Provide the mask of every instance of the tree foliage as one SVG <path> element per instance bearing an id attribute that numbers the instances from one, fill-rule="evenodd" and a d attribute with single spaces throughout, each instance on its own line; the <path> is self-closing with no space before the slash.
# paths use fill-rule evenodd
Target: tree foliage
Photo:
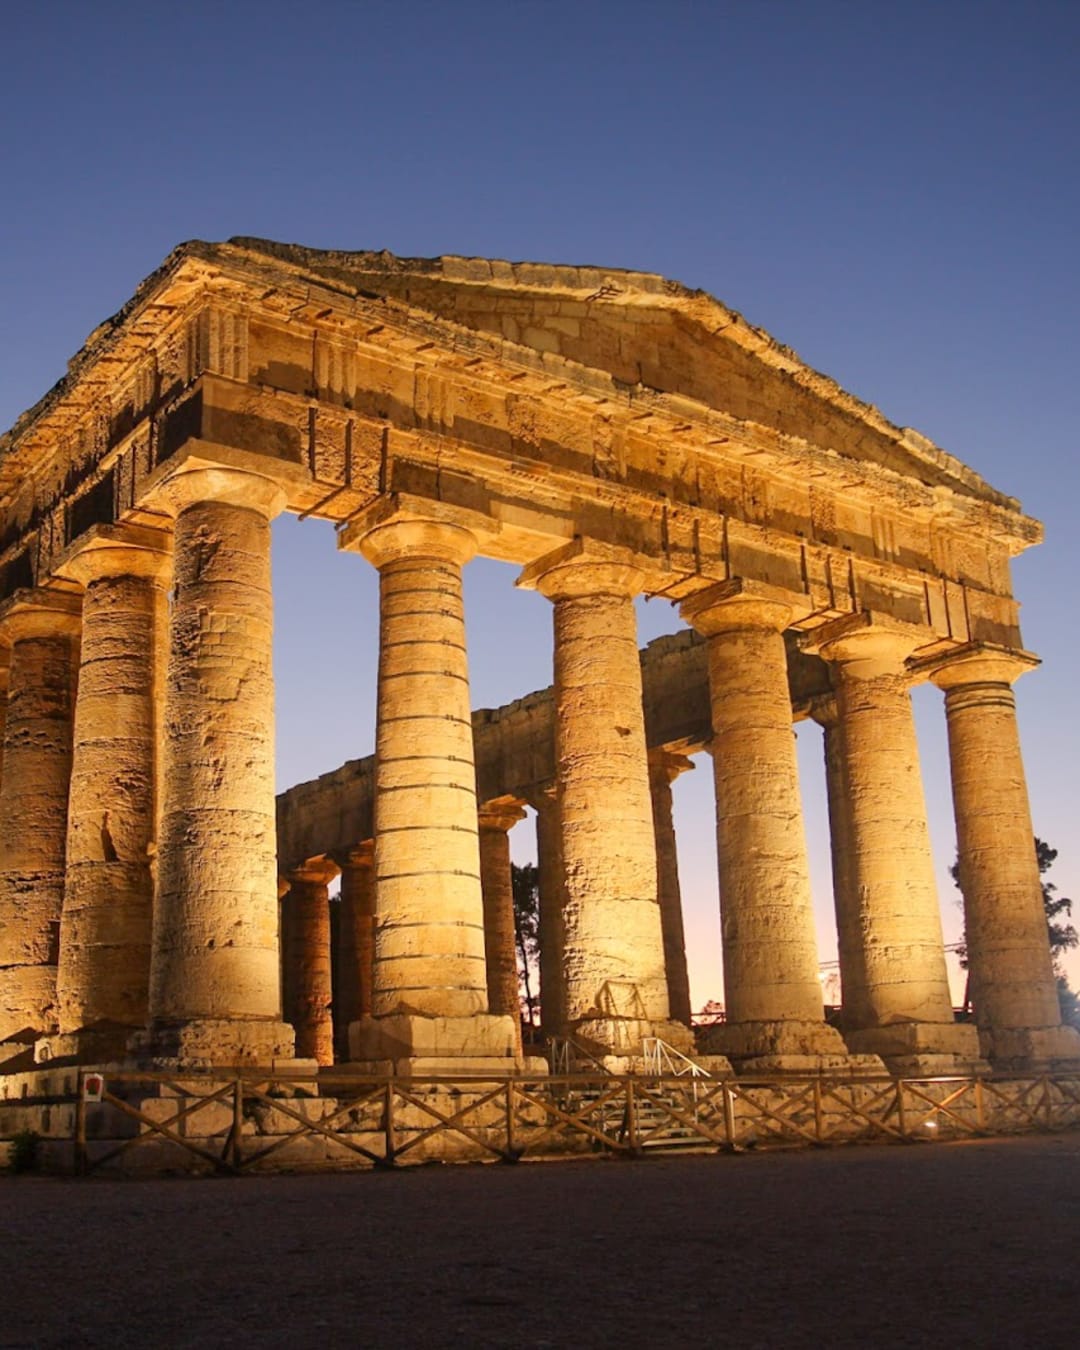
<path id="1" fill-rule="evenodd" d="M 540 939 L 540 906 L 538 870 L 535 864 L 527 863 L 522 865 L 512 864 L 512 885 L 515 931 L 519 960 L 519 973 L 524 991 L 526 1018 L 530 1026 L 536 1026 L 537 1001 L 533 992 L 534 978 L 538 970 Z"/>

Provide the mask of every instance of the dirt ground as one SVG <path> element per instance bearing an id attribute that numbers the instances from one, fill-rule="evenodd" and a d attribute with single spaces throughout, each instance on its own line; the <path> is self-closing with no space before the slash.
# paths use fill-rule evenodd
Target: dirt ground
<path id="1" fill-rule="evenodd" d="M 1003 1347 L 1046 1350 L 1080 1345 L 1080 1133 L 1039 1138 L 744 1155 L 425 1168 L 379 1173 L 194 1180 L 78 1181 L 31 1177 L 0 1178 L 0 1347 L 222 1347 L 433 1347 L 781 1347 Z"/>

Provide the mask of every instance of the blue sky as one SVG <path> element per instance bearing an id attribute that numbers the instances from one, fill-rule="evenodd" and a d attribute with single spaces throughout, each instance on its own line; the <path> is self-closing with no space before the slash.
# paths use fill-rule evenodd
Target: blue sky
<path id="1" fill-rule="evenodd" d="M 239 234 L 423 256 L 449 252 L 651 269 L 713 292 L 898 422 L 919 428 L 1045 520 L 1048 541 L 1015 566 L 1026 641 L 1046 663 L 1018 687 L 1036 830 L 1061 850 L 1054 879 L 1080 899 L 1075 617 L 1078 389 L 1076 345 L 1080 6 L 1054 3 L 856 3 L 589 3 L 329 3 L 83 3 L 42 0 L 5 13 L 0 63 L 0 422 L 6 427 L 56 379 L 86 336 L 181 239 Z M 337 557 L 327 528 L 285 519 L 275 527 L 280 780 L 285 786 L 371 749 L 376 620 L 373 573 L 356 557 Z M 540 598 L 512 591 L 512 569 L 474 562 L 467 589 L 475 703 L 502 703 L 550 679 L 550 619 Z M 699 1002 L 717 990 L 718 940 L 708 764 L 677 783 L 678 821 Z M 915 697 L 947 925 L 955 931 L 954 893 L 944 872 L 954 849 L 940 696 L 924 689 Z M 832 945 L 818 735 L 809 727 L 799 737 L 824 958 Z M 643 638 L 678 627 L 677 615 L 656 603 L 643 610 Z"/>

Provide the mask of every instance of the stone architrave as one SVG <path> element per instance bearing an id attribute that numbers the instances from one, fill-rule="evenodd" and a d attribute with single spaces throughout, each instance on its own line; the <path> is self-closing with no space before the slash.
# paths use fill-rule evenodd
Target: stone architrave
<path id="1" fill-rule="evenodd" d="M 0 610 L 0 625 L 11 647 L 0 803 L 0 1045 L 12 1041 L 11 1052 L 57 1030 L 57 968 L 63 893 L 73 716 L 77 679 L 81 604 L 77 597 L 63 591 L 20 591 Z"/>
<path id="2" fill-rule="evenodd" d="M 726 1022 L 710 1034 L 710 1046 L 749 1070 L 802 1071 L 825 1067 L 853 1067 L 841 1037 L 824 1017 L 783 632 L 793 617 L 792 605 L 763 589 L 733 580 L 710 588 L 683 602 L 681 615 L 707 638 L 713 736 L 711 746 L 715 780 Z"/>
<path id="3" fill-rule="evenodd" d="M 334 1063 L 334 1036 L 331 983 L 329 885 L 340 869 L 328 859 L 314 859 L 288 876 L 289 890 L 283 900 L 283 962 L 284 1018 L 294 1029 L 297 1058 L 313 1059 L 323 1067 Z"/>
<path id="4" fill-rule="evenodd" d="M 850 840 L 851 893 L 859 907 L 846 926 L 843 975 L 845 1036 L 851 1048 L 880 1054 L 894 1070 L 904 1072 L 946 1072 L 979 1064 L 976 1030 L 954 1020 L 945 960 L 940 911 L 935 881 L 906 660 L 917 645 L 933 637 L 917 627 L 861 613 L 824 625 L 807 640 L 833 667 Z"/>
<path id="5" fill-rule="evenodd" d="M 566 1029 L 566 1003 L 563 953 L 565 945 L 564 923 L 565 883 L 561 854 L 561 830 L 556 787 L 551 784 L 538 793 L 530 803 L 536 811 L 537 862 L 539 897 L 539 955 L 541 1024 L 545 1037 L 564 1036 Z"/>
<path id="6" fill-rule="evenodd" d="M 1080 1061 L 1080 1032 L 1062 1025 L 1044 906 L 1011 683 L 1038 663 L 1030 655 L 975 644 L 930 667 L 931 678 L 945 693 L 953 797 L 958 841 L 959 880 L 963 894 L 971 996 L 983 1051 L 996 1068 L 1029 1071 L 1075 1067 Z"/>
<path id="7" fill-rule="evenodd" d="M 171 575 L 171 533 L 138 527 L 98 526 L 77 542 L 59 568 L 62 575 L 83 585 L 81 659 L 75 712 L 66 855 L 66 871 L 58 973 L 59 1036 L 51 1043 L 51 1057 L 76 1055 L 88 1062 L 121 1055 L 131 1034 L 146 1025 L 159 797 L 158 752 L 168 639 L 167 590 Z"/>
<path id="8" fill-rule="evenodd" d="M 665 967 L 671 1017 L 689 1027 L 692 1017 L 676 839 L 673 815 L 672 784 L 679 775 L 694 768 L 693 761 L 686 756 L 662 749 L 648 752 L 657 864 L 658 889 L 664 945 Z"/>
<path id="9" fill-rule="evenodd" d="M 484 803 L 479 809 L 478 817 L 481 874 L 483 897 L 489 1011 L 514 1017 L 520 1026 L 521 1014 L 509 831 L 527 815 L 517 801 Z"/>
<path id="10" fill-rule="evenodd" d="M 374 843 L 369 839 L 333 857 L 341 871 L 340 894 L 339 959 L 335 974 L 336 984 L 334 996 L 335 1041 L 339 1060 L 348 1060 L 348 1026 L 371 1015 L 374 974 L 375 920 Z"/>
<path id="11" fill-rule="evenodd" d="M 138 1045 L 154 1058 L 189 1064 L 269 1063 L 293 1057 L 294 1033 L 282 1020 L 279 965 L 275 802 L 270 521 L 284 506 L 285 491 L 271 478 L 234 467 L 184 464 L 157 484 L 155 502 L 175 515 L 174 578 L 162 745 L 162 803 L 157 890 L 152 941 L 148 1035 Z"/>
<path id="12" fill-rule="evenodd" d="M 517 1017 L 489 1012 L 471 714 L 462 591 L 462 567 L 477 551 L 477 539 L 466 525 L 447 520 L 414 517 L 394 499 L 352 522 L 339 541 L 342 548 L 357 547 L 380 572 L 380 644 L 376 746 L 375 833 L 376 935 L 372 1014 L 350 1029 L 350 1057 L 359 1063 L 393 1064 L 402 1072 L 519 1064 Z"/>
<path id="13" fill-rule="evenodd" d="M 629 551 L 578 541 L 529 565 L 517 584 L 536 589 L 554 602 L 555 741 L 565 900 L 563 909 L 565 1014 L 568 1031 L 591 1052 L 633 1058 L 641 1054 L 643 1037 L 658 1036 L 685 1050 L 692 1044 L 686 1028 L 670 1019 L 660 910 L 634 601 L 644 577 Z"/>

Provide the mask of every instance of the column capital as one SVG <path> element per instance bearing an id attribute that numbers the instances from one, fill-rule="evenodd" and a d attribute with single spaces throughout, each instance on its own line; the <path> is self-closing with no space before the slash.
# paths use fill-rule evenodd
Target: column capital
<path id="1" fill-rule="evenodd" d="M 639 594 L 643 588 L 646 574 L 646 560 L 630 549 L 579 536 L 567 544 L 536 559 L 525 567 L 515 583 L 519 588 L 536 590 L 552 601 L 557 600 L 603 595 L 631 598 Z"/>
<path id="2" fill-rule="evenodd" d="M 478 553 L 480 534 L 491 532 L 491 521 L 480 512 L 402 493 L 387 493 L 342 524 L 338 531 L 338 550 L 359 552 L 377 568 L 405 558 L 421 557 L 463 565 Z"/>
<path id="3" fill-rule="evenodd" d="M 146 495 L 147 504 L 175 518 L 189 507 L 202 503 L 229 505 L 251 510 L 270 521 L 284 509 L 287 498 L 286 489 L 273 477 L 250 469 L 212 463 L 189 457 L 173 469 L 170 464 L 164 467 L 171 470 L 152 482 Z"/>
<path id="4" fill-rule="evenodd" d="M 806 635 L 800 642 L 801 649 L 820 656 L 831 663 L 841 666 L 845 674 L 857 679 L 871 679 L 886 675 L 907 675 L 907 658 L 918 648 L 929 645 L 936 640 L 935 634 L 929 629 L 874 612 L 864 611 L 827 622 Z"/>
<path id="5" fill-rule="evenodd" d="M 95 525 L 67 549 L 54 570 L 57 575 L 85 586 L 103 577 L 134 576 L 158 582 L 165 582 L 171 573 L 172 537 L 170 532 L 135 525 Z"/>
<path id="6" fill-rule="evenodd" d="M 784 589 L 742 578 L 731 578 L 688 596 L 680 605 L 680 616 L 704 637 L 712 637 L 724 632 L 751 629 L 765 629 L 781 633 L 791 625 L 805 607 L 798 597 Z"/>
<path id="7" fill-rule="evenodd" d="M 947 691 L 968 685 L 985 683 L 1010 684 L 1041 664 L 1038 657 L 1029 652 L 979 643 L 971 643 L 920 663 L 920 668 L 938 688 Z"/>
<path id="8" fill-rule="evenodd" d="M 816 696 L 810 703 L 808 711 L 810 719 L 814 721 L 823 728 L 830 728 L 836 726 L 840 720 L 837 701 L 834 693 L 829 693 Z"/>
<path id="9" fill-rule="evenodd" d="M 657 747 L 649 750 L 647 755 L 650 773 L 664 777 L 668 783 L 672 783 L 684 772 L 691 771 L 696 767 L 690 757 L 663 747 Z"/>
<path id="10" fill-rule="evenodd" d="M 526 818 L 526 813 L 518 800 L 502 798 L 481 804 L 478 808 L 478 825 L 480 829 L 497 830 L 506 833 L 516 824 Z"/>
<path id="11" fill-rule="evenodd" d="M 326 855 L 342 872 L 348 867 L 369 867 L 373 865 L 374 859 L 374 839 L 360 842 L 345 850 L 335 850 L 330 852 Z"/>
<path id="12" fill-rule="evenodd" d="M 337 863 L 327 856 L 323 856 L 308 860 L 298 867 L 293 869 L 287 874 L 286 879 L 290 884 L 297 882 L 318 885 L 329 885 L 337 876 L 341 870 Z"/>
<path id="13" fill-rule="evenodd" d="M 26 638 L 66 636 L 78 636 L 81 630 L 81 597 L 69 591 L 50 590 L 36 588 L 19 590 L 0 606 L 0 631 L 10 644 Z"/>

